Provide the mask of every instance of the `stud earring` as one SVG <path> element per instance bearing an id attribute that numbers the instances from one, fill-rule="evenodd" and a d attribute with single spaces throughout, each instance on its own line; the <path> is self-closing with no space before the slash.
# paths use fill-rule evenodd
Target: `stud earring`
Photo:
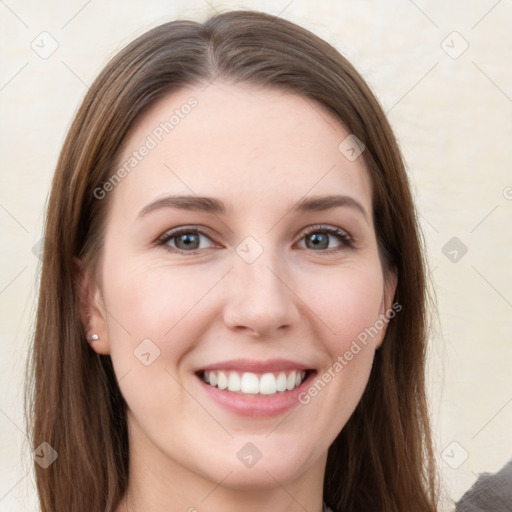
<path id="1" fill-rule="evenodd" d="M 99 338 L 100 337 L 96 334 L 91 334 L 93 335 L 89 336 L 89 341 L 92 342 L 97 341 Z"/>

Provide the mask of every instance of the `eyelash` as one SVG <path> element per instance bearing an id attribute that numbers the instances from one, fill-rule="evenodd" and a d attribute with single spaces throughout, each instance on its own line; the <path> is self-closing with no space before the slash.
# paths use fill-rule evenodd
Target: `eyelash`
<path id="1" fill-rule="evenodd" d="M 337 237 L 341 244 L 341 246 L 329 249 L 325 249 L 317 251 L 307 248 L 311 252 L 319 252 L 323 254 L 328 255 L 335 253 L 341 250 L 353 248 L 354 242 L 350 235 L 342 228 L 318 225 L 310 227 L 300 238 L 300 242 L 306 237 L 314 233 L 325 233 L 329 235 Z M 189 226 L 175 229 L 167 232 L 158 238 L 157 245 L 162 247 L 172 253 L 183 254 L 196 254 L 203 249 L 198 249 L 191 251 L 185 251 L 168 245 L 169 241 L 183 234 L 188 234 L 192 233 L 206 236 L 210 241 L 215 242 L 209 234 L 205 230 L 195 226 Z"/>

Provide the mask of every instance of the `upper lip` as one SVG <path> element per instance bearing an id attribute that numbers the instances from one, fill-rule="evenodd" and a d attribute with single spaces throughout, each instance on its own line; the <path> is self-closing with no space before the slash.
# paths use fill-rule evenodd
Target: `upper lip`
<path id="1" fill-rule="evenodd" d="M 201 368 L 197 371 L 205 371 L 228 370 L 244 372 L 262 373 L 283 371 L 300 370 L 311 370 L 311 367 L 292 360 L 282 359 L 273 359 L 262 361 L 246 359 L 231 359 L 233 360 L 224 361 L 211 364 Z"/>

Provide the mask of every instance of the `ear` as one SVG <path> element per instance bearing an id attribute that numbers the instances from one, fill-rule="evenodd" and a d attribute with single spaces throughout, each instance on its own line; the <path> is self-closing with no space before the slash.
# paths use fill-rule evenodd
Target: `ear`
<path id="1" fill-rule="evenodd" d="M 376 349 L 380 347 L 384 339 L 388 324 L 398 311 L 402 309 L 402 305 L 397 305 L 396 310 L 393 306 L 393 302 L 395 295 L 398 279 L 398 274 L 396 268 L 394 267 L 387 270 L 384 274 L 384 287 L 382 300 L 379 314 L 379 318 L 384 319 L 385 326 L 381 334 L 376 341 L 375 346 Z"/>
<path id="2" fill-rule="evenodd" d="M 83 263 L 79 260 L 75 259 L 76 274 L 75 275 L 79 295 L 80 315 L 85 332 L 87 337 L 87 341 L 93 350 L 99 354 L 110 354 L 110 345 L 108 337 L 107 317 L 101 289 L 93 271 L 84 267 Z M 90 342 L 89 338 L 92 334 L 98 334 L 98 339 Z"/>

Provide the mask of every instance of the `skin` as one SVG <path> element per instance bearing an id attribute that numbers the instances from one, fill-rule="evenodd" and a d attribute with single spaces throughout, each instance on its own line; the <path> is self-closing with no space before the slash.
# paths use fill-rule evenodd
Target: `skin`
<path id="1" fill-rule="evenodd" d="M 395 274 L 383 275 L 372 218 L 371 182 L 362 157 L 350 162 L 337 148 L 349 133 L 326 109 L 303 97 L 278 90 L 217 82 L 181 90 L 155 103 L 131 131 L 118 161 L 125 162 L 159 123 L 193 96 L 199 103 L 110 193 L 104 245 L 96 267 L 85 272 L 87 330 L 100 336 L 90 347 L 99 353 L 111 355 L 122 394 L 127 402 L 130 439 L 130 480 L 127 496 L 117 511 L 280 511 L 321 511 L 323 481 L 328 447 L 351 416 L 367 383 L 374 355 L 384 336 L 385 327 L 309 402 L 274 417 L 246 418 L 226 410 L 208 398 L 194 371 L 209 364 L 241 357 L 260 361 L 276 358 L 293 359 L 323 374 L 349 349 L 353 340 L 391 307 L 396 284 Z M 216 197 L 232 207 L 224 214 L 160 207 L 140 217 L 139 212 L 151 202 L 174 193 Z M 349 206 L 310 212 L 291 212 L 291 206 L 301 198 L 327 194 L 349 195 L 363 206 L 367 216 Z M 176 249 L 176 240 L 158 246 L 157 239 L 173 228 L 194 225 L 206 228 L 199 250 Z M 343 229 L 354 239 L 352 248 L 331 234 L 328 249 L 306 246 L 306 228 L 319 224 Z M 147 338 L 161 354 L 147 367 L 134 356 L 134 350 Z M 234 250 L 250 235 L 263 251 L 251 264 Z M 235 455 L 249 441 L 263 454 L 261 460 L 249 469 Z"/>

